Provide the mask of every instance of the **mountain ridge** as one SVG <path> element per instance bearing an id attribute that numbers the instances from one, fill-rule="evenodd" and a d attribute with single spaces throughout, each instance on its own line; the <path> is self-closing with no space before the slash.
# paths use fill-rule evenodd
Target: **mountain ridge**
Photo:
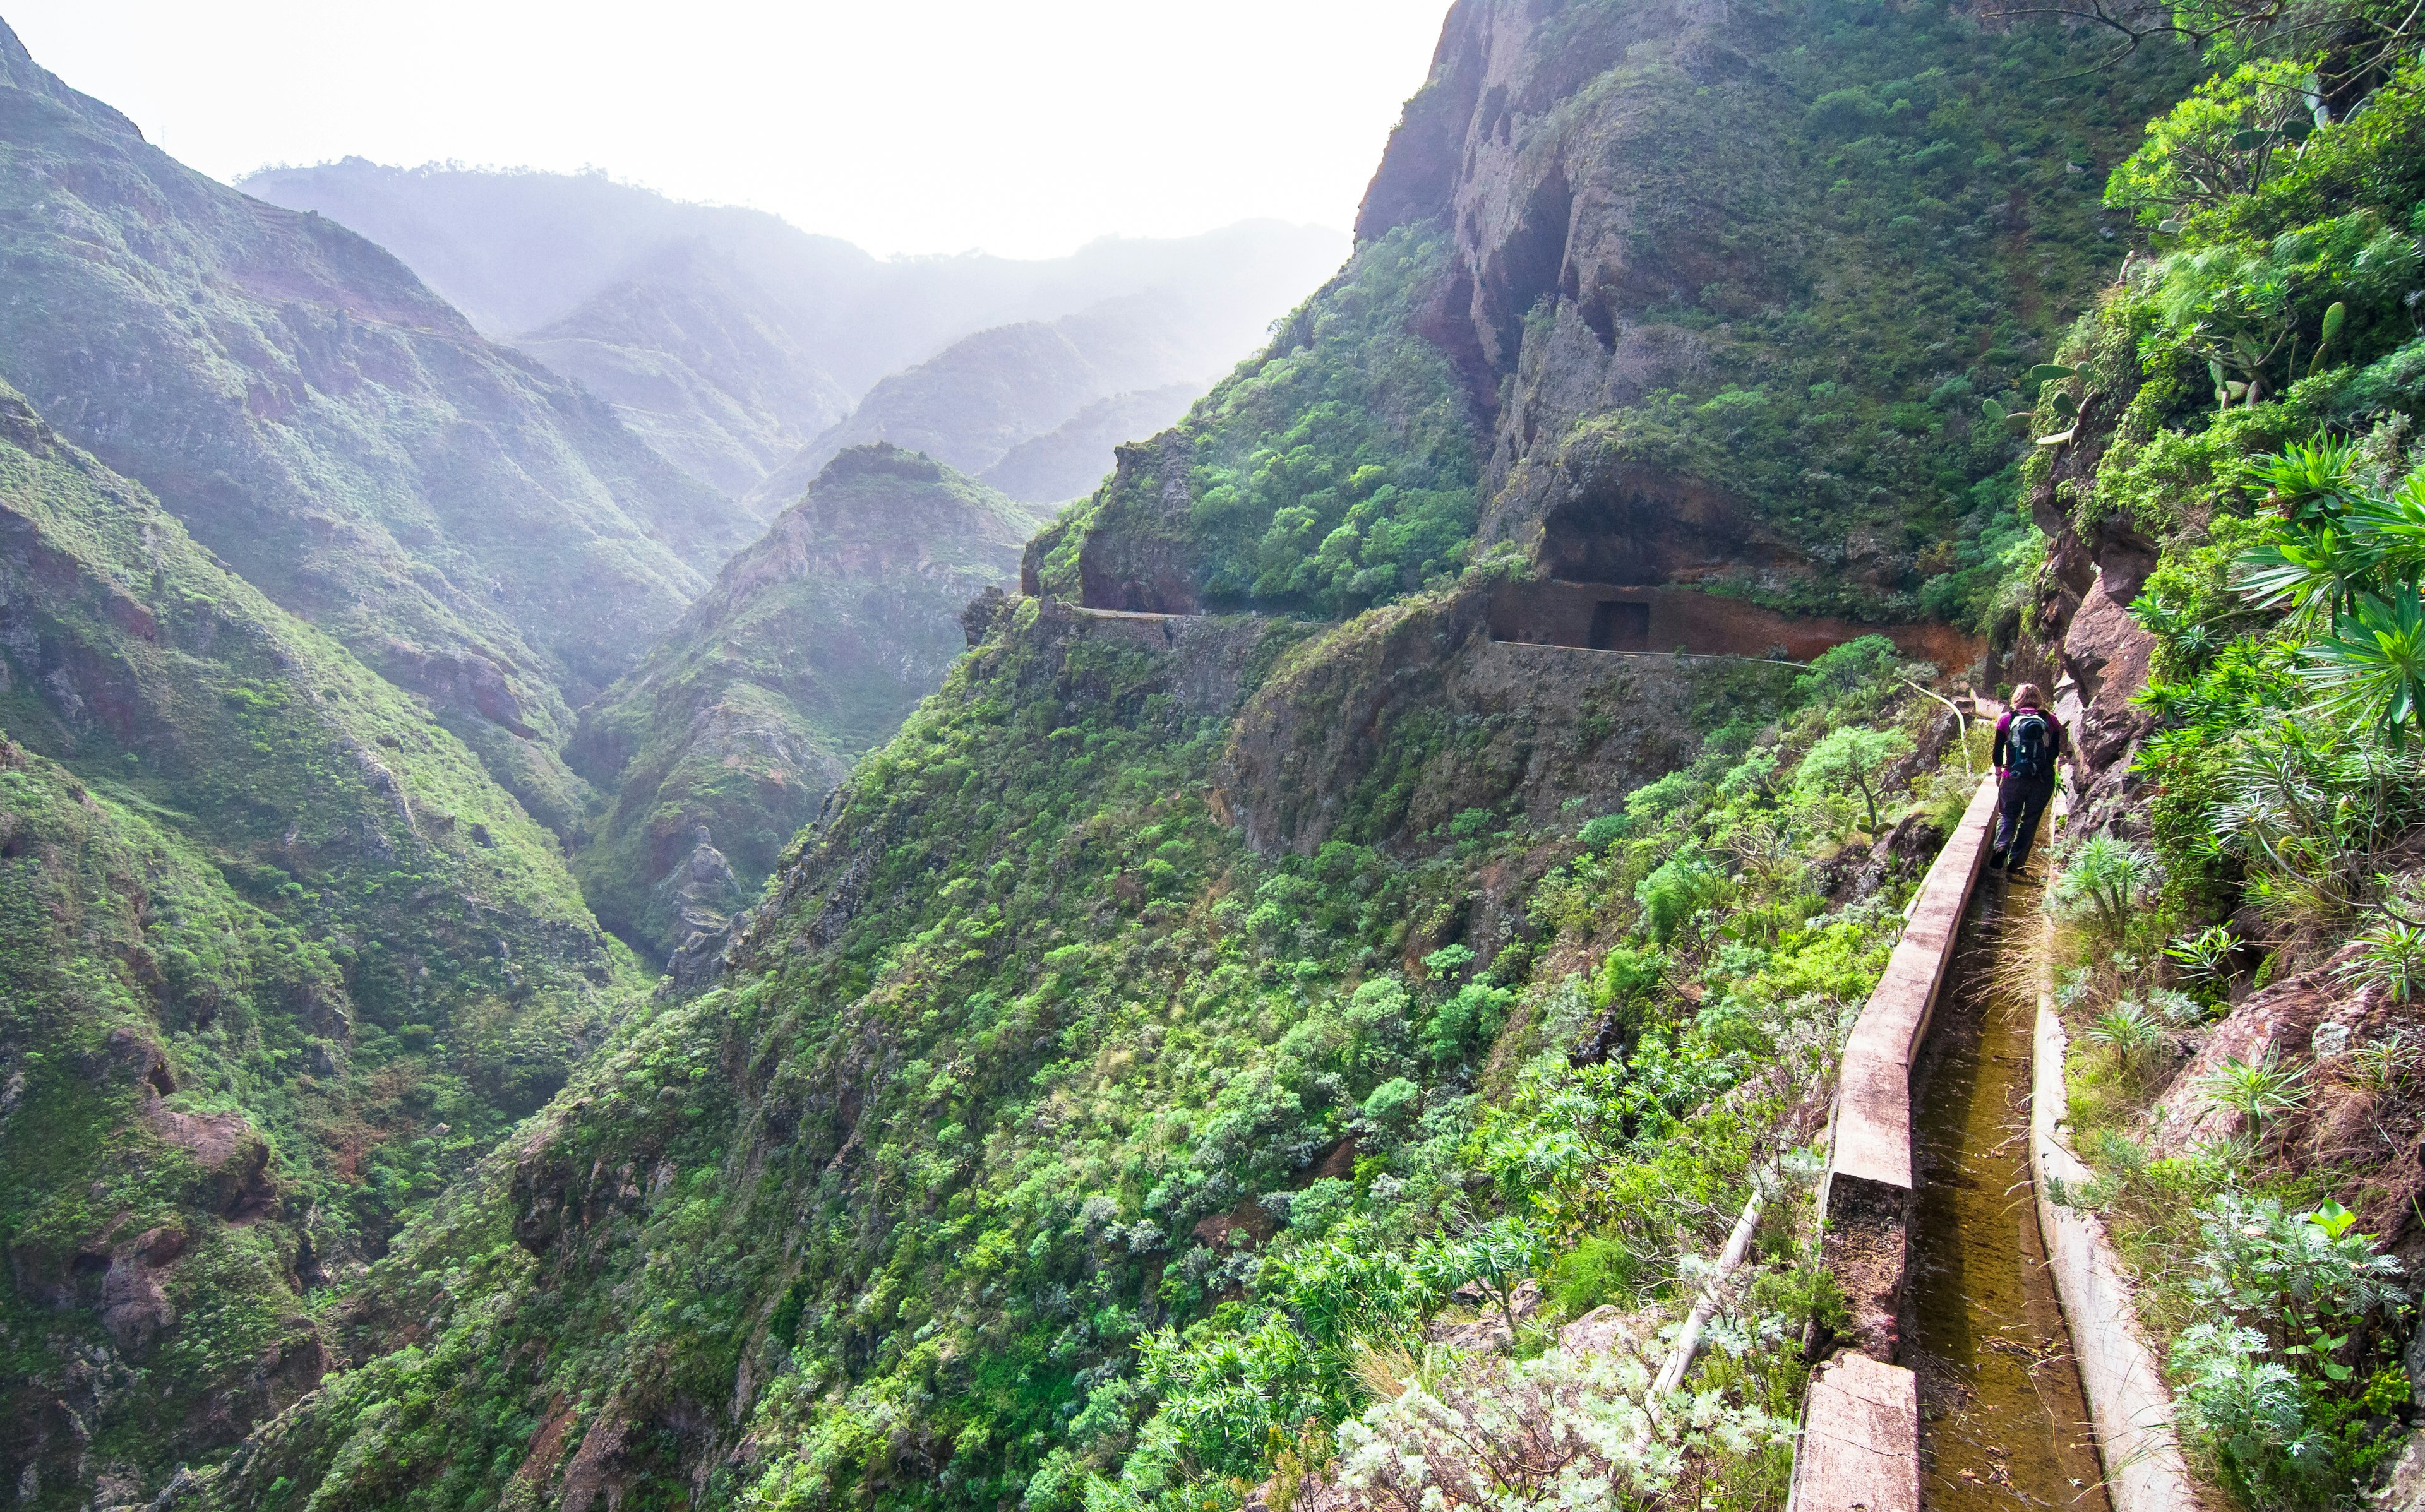
<path id="1" fill-rule="evenodd" d="M 652 452 L 603 406 L 522 355 L 489 342 L 390 254 L 323 217 L 276 209 L 195 175 L 148 144 L 122 116 L 78 94 L 32 63 L 12 35 L 0 41 L 9 70 L 0 87 L 0 155 L 7 167 L 0 256 L 20 286 L 41 294 L 0 310 L 0 370 L 68 437 L 153 490 L 203 541 L 281 604 L 328 629 L 386 676 L 432 698 L 532 806 L 563 826 L 582 799 L 548 746 L 571 727 L 570 708 L 612 681 L 755 525 Z"/>
<path id="2" fill-rule="evenodd" d="M 961 608 L 982 592 L 1014 585 L 1020 549 L 1040 513 L 978 485 L 927 455 L 879 441 L 841 451 L 758 542 L 737 554 L 652 652 L 586 710 L 566 757 L 613 800 L 574 864 L 601 917 L 663 958 L 695 936 L 720 935 L 730 915 L 756 900 L 761 883 L 863 751 L 881 745 L 942 678 L 964 646 Z"/>
<path id="3" fill-rule="evenodd" d="M 980 254 L 879 260 L 759 213 L 686 204 L 601 178 L 427 168 L 402 171 L 350 159 L 314 168 L 265 170 L 243 181 L 248 188 L 297 208 L 321 209 L 364 230 L 482 315 L 483 327 L 592 389 L 664 452 L 765 520 L 780 513 L 840 447 L 888 436 L 975 471 L 1004 448 L 988 444 L 1007 388 L 1030 409 L 1049 396 L 1053 407 L 1014 427 L 1013 443 L 1054 427 L 1110 393 L 1188 379 L 1207 384 L 1261 341 L 1267 323 L 1333 266 L 1344 242 L 1321 230 L 1257 219 L 1179 239 L 1100 239 L 1064 258 L 1021 262 Z M 988 412 L 964 436 L 934 403 L 912 424 L 885 414 L 886 395 L 939 363 Z M 1034 350 L 988 369 L 972 354 L 1034 338 L 1036 326 L 1052 326 L 1075 347 L 1056 361 Z M 1139 366 L 1140 343 L 1168 348 L 1168 359 Z M 1092 365 L 1107 374 L 1071 385 L 1070 371 Z M 1107 447 L 1100 467 L 1065 498 L 1085 490 L 1110 466 Z"/>

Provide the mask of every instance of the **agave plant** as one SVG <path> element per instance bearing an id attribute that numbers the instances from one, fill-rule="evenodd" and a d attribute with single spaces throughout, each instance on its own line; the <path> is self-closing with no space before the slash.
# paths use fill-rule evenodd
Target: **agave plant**
<path id="1" fill-rule="evenodd" d="M 2358 1046 L 2349 1052 L 2350 1075 L 2361 1086 L 2386 1090 L 2395 1086 L 2425 1057 L 2417 1048 L 2406 1043 L 2402 1033 L 2396 1031 L 2385 1039 Z"/>
<path id="2" fill-rule="evenodd" d="M 2357 501 L 2361 494 L 2352 475 L 2358 453 L 2356 443 L 2321 435 L 2309 443 L 2295 443 L 2279 454 L 2256 460 L 2249 469 L 2254 479 L 2265 485 L 2279 502 L 2285 517 L 2297 521 L 2320 514 L 2337 516 Z"/>
<path id="3" fill-rule="evenodd" d="M 2361 953 L 2337 969 L 2342 976 L 2383 984 L 2394 1001 L 2404 1003 L 2425 990 L 2425 928 L 2387 908 L 2353 940 Z"/>
<path id="4" fill-rule="evenodd" d="M 2241 944 L 2229 924 L 2217 924 L 2193 934 L 2186 933 L 2174 939 L 2165 947 L 2165 955 L 2175 962 L 2182 976 L 2194 984 L 2210 989 L 2221 986 L 2230 976 L 2230 960 Z"/>
<path id="5" fill-rule="evenodd" d="M 2127 939 L 2131 921 L 2142 896 L 2158 879 L 2154 860 L 2145 851 L 2108 835 L 2100 834 L 2090 837 L 2072 856 L 2055 883 L 2050 896 L 2057 909 L 2078 919 L 2112 947 L 2118 947 Z"/>
<path id="6" fill-rule="evenodd" d="M 2241 558 L 2239 589 L 2260 607 L 2287 610 L 2294 625 L 2321 625 L 2353 612 L 2379 586 L 2385 552 L 2369 537 L 2348 529 L 2342 521 L 2326 518 L 2285 532 L 2280 539 L 2253 549 Z"/>
<path id="7" fill-rule="evenodd" d="M 2151 1053 L 2165 1042 L 2164 1027 L 2149 1008 L 2136 1001 L 2123 1000 L 2092 1021 L 2085 1031 L 2086 1039 L 2112 1049 L 2125 1069 L 2138 1069 Z"/>

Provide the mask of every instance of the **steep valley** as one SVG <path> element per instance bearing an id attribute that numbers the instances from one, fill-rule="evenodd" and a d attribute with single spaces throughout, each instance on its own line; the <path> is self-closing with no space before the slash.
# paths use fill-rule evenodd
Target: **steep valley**
<path id="1" fill-rule="evenodd" d="M 0 1164 L 12 1281 L 1 1325 L 9 1406 L 5 1452 L 20 1488 L 82 1497 L 100 1465 L 153 1466 L 213 1451 L 313 1386 L 329 1360 L 306 1296 L 357 1280 L 408 1216 L 550 1095 L 646 993 L 631 956 L 593 922 L 554 841 L 428 711 L 221 565 L 147 494 L 65 442 L 15 392 L 0 390 L 0 867 L 6 868 Z"/>
<path id="2" fill-rule="evenodd" d="M 810 821 L 861 753 L 883 743 L 944 676 L 965 645 L 960 611 L 982 592 L 1015 585 L 1020 548 L 1037 521 L 1028 509 L 961 477 L 930 457 L 881 442 L 841 452 L 758 543 L 738 555 L 651 654 L 587 709 L 567 757 L 614 798 L 577 860 L 591 904 L 610 926 L 666 956 L 698 934 L 720 935 L 731 915 L 752 902 L 791 837 Z"/>
<path id="3" fill-rule="evenodd" d="M 571 729 L 571 708 L 607 685 L 674 617 L 756 525 L 711 490 L 667 464 L 598 403 L 515 353 L 490 344 L 382 250 L 319 217 L 277 211 L 202 178 L 150 146 L 129 120 L 60 84 L 8 33 L 0 37 L 9 299 L 0 338 L 0 372 L 71 439 L 149 489 L 208 547 L 286 609 L 329 630 L 386 678 L 430 698 L 534 811 L 565 828 L 586 799 L 552 753 Z"/>
<path id="4" fill-rule="evenodd" d="M 1053 439 L 1169 419 L 1175 312 L 1150 283 L 908 335 L 844 377 L 747 391 L 731 374 L 802 360 L 728 247 L 666 255 L 647 227 L 601 240 L 577 310 L 538 311 L 542 280 L 427 206 L 499 184 L 340 165 L 330 181 L 407 226 L 545 356 L 595 341 L 597 399 L 485 337 L 368 241 L 189 176 L 0 38 L 9 288 L 0 438 L 0 1346 L 12 1387 L 0 1480 L 36 1508 L 988 1508 L 1049 1512 L 1370 1512 L 1529 1505 L 1768 1512 L 1786 1504 L 1813 1370 L 1852 1354 L 1892 1364 L 1894 1313 L 1858 1313 L 1823 1221 L 1839 1057 L 1992 756 L 1979 707 L 2035 680 L 2073 736 L 2064 827 L 2004 893 L 2006 980 L 2069 1033 L 2063 1136 L 2097 1175 L 2049 1195 L 2111 1236 L 2199 1500 L 2217 1511 L 2425 1505 L 2425 82 L 2398 10 L 2218 11 L 2210 36 L 1900 0 L 1457 0 L 1367 192 L 1349 260 L 1257 350 L 1057 511 Z M 514 202 L 577 208 L 628 192 L 571 179 Z M 712 326 L 731 340 L 678 373 L 652 363 Z"/>

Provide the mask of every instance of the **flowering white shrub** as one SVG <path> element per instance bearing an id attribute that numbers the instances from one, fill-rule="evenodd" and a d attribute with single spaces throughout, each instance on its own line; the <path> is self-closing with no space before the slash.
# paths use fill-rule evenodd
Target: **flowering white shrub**
<path id="1" fill-rule="evenodd" d="M 1742 1457 L 1791 1437 L 1791 1424 L 1754 1409 L 1727 1404 L 1716 1393 L 1682 1393 L 1662 1400 L 1655 1413 L 1646 1404 L 1652 1373 L 1641 1360 L 1623 1352 L 1570 1353 L 1561 1347 L 1524 1362 L 1491 1355 L 1465 1362 L 1427 1385 L 1419 1381 L 1339 1428 L 1336 1488 L 1345 1508 L 1424 1512 L 1471 1507 L 1495 1512 L 1654 1506 L 1704 1457 Z"/>

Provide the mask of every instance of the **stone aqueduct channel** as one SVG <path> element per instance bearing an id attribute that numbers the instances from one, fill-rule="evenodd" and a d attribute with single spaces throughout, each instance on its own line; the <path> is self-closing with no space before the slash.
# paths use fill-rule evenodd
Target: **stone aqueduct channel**
<path id="1" fill-rule="evenodd" d="M 2018 929 L 2035 911 L 2030 885 L 1983 878 L 1996 812 L 1993 778 L 1983 781 L 1916 895 L 1903 939 L 1845 1045 L 1822 1194 L 1822 1255 L 1849 1302 L 1853 1319 L 1837 1353 L 1815 1376 L 1806 1402 L 1788 1512 L 1966 1512 L 2021 1504 L 2103 1512 L 2194 1512 L 2196 1504 L 2171 1427 L 2170 1402 L 2131 1312 L 2128 1286 L 2094 1217 L 2051 1202 L 2047 1181 L 2083 1181 L 2087 1173 L 2061 1140 L 2064 1037 L 2048 1001 L 1998 966 L 2008 919 Z"/>

